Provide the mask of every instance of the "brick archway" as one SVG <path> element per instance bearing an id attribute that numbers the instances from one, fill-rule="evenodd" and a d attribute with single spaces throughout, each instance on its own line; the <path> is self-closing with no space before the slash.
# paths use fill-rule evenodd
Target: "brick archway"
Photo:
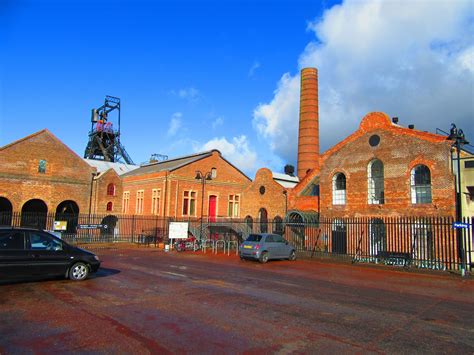
<path id="1" fill-rule="evenodd" d="M 0 197 L 0 225 L 11 225 L 12 219 L 13 208 L 12 204 L 8 199 L 4 197 Z"/>
<path id="2" fill-rule="evenodd" d="M 46 229 L 46 224 L 47 218 L 48 208 L 46 204 L 43 200 L 39 199 L 31 199 L 25 203 L 22 207 L 21 214 L 21 226 L 26 227 L 30 227 L 42 229 Z"/>

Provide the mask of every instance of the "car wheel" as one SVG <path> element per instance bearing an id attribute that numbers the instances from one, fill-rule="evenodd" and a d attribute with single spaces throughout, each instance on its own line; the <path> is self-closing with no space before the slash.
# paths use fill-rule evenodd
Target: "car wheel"
<path id="1" fill-rule="evenodd" d="M 291 261 L 295 261 L 296 259 L 296 253 L 294 250 L 290 253 L 289 260 Z"/>
<path id="2" fill-rule="evenodd" d="M 262 252 L 262 253 L 259 260 L 261 263 L 265 263 L 269 260 L 268 255 L 268 253 L 266 252 Z"/>
<path id="3" fill-rule="evenodd" d="M 70 269 L 69 274 L 69 278 L 74 281 L 80 281 L 86 279 L 89 273 L 89 269 L 88 267 L 85 263 L 79 262 L 73 265 Z"/>

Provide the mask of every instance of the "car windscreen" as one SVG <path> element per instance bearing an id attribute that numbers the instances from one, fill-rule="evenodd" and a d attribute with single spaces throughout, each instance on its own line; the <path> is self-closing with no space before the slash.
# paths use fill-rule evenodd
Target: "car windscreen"
<path id="1" fill-rule="evenodd" d="M 252 234 L 251 235 L 250 234 L 246 240 L 248 242 L 260 242 L 262 238 L 262 235 Z"/>

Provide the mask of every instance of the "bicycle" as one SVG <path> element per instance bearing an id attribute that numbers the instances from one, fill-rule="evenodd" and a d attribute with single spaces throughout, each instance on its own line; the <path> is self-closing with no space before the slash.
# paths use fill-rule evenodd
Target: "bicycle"
<path id="1" fill-rule="evenodd" d="M 174 249 L 179 252 L 186 251 L 190 251 L 188 250 L 195 251 L 201 249 L 201 241 L 194 239 L 190 238 L 188 239 L 181 239 L 177 241 L 173 244 Z"/>

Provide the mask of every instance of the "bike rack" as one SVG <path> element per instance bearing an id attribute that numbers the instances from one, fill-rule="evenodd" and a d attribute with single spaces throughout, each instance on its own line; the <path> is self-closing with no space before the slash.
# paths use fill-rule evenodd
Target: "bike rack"
<path id="1" fill-rule="evenodd" d="M 237 256 L 238 254 L 238 242 L 236 241 L 228 241 L 227 244 L 227 255 L 230 255 L 230 250 L 231 246 L 235 246 L 236 254 Z"/>
<path id="2" fill-rule="evenodd" d="M 219 245 L 222 244 L 224 255 L 225 253 L 226 246 L 225 244 L 225 240 L 217 240 L 215 243 L 214 255 L 215 253 L 216 255 L 219 248 Z"/>

